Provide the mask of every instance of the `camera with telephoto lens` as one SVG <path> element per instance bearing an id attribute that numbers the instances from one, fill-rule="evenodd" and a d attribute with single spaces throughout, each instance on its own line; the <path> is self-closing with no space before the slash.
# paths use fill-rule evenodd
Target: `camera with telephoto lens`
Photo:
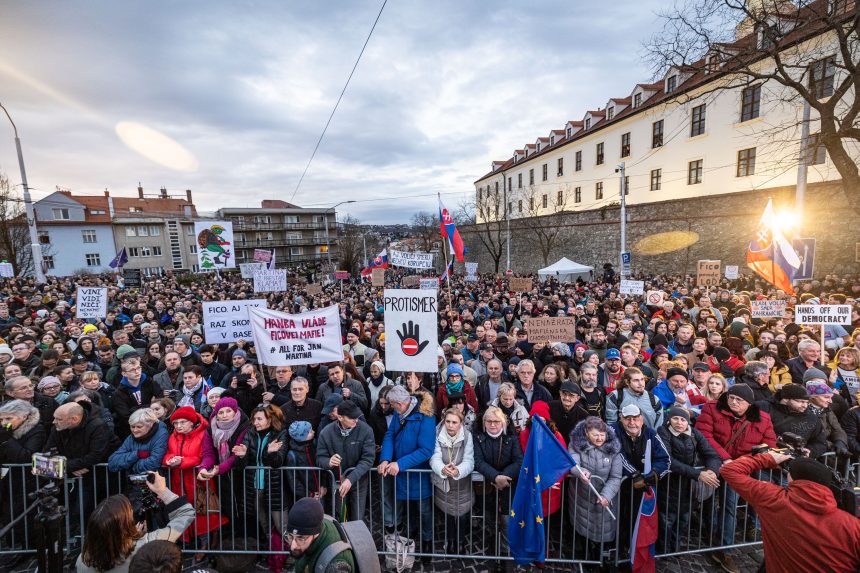
<path id="1" fill-rule="evenodd" d="M 154 483 L 154 475 L 144 473 L 142 474 L 132 474 L 128 476 L 129 482 L 128 498 L 131 503 L 135 522 L 149 522 L 153 514 L 154 510 L 158 508 L 159 502 L 157 496 L 146 486 L 147 482 Z"/>
<path id="2" fill-rule="evenodd" d="M 850 481 L 846 479 L 836 470 L 831 470 L 833 474 L 830 487 L 836 501 L 838 508 L 860 519 L 860 487 L 855 487 Z"/>
<path id="3" fill-rule="evenodd" d="M 806 445 L 806 441 L 799 435 L 790 432 L 786 432 L 777 437 L 776 444 L 777 448 L 771 448 L 766 444 L 751 447 L 751 453 L 755 455 L 771 452 L 786 455 L 793 459 L 807 456 L 803 451 Z M 788 460 L 781 465 L 788 472 L 791 460 Z"/>

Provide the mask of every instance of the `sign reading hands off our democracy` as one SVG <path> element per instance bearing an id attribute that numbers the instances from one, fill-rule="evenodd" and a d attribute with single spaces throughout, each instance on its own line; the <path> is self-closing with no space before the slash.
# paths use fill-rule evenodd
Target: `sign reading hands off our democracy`
<path id="1" fill-rule="evenodd" d="M 333 305 L 325 308 L 293 315 L 264 308 L 249 308 L 254 343 L 257 349 L 257 354 L 262 364 L 270 366 L 285 366 L 337 362 L 343 360 L 338 305 Z"/>
<path id="2" fill-rule="evenodd" d="M 437 360 L 437 290 L 401 289 L 385 289 L 383 295 L 386 338 L 386 369 L 398 371 L 434 372 L 438 369 Z"/>
<path id="3" fill-rule="evenodd" d="M 795 323 L 799 325 L 851 325 L 851 305 L 825 305 L 803 304 L 795 306 Z"/>

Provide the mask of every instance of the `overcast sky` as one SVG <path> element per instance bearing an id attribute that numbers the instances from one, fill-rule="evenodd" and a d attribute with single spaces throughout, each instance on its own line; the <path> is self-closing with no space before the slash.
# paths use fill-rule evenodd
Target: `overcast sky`
<path id="1" fill-rule="evenodd" d="M 163 186 L 173 193 L 191 188 L 199 211 L 212 211 L 221 207 L 257 207 L 265 197 L 289 200 L 380 7 L 381 1 L 306 2 L 81 0 L 17 2 L 6 0 L 0 20 L 0 98 L 19 127 L 30 185 L 39 199 L 60 186 L 82 194 L 134 194 L 139 181 L 149 193 Z M 569 1 L 390 0 L 304 182 L 292 202 L 302 206 L 330 206 L 347 198 L 360 201 L 337 209 L 370 223 L 406 222 L 416 210 L 435 210 L 437 191 L 452 211 L 494 159 L 507 158 L 513 150 L 616 98 L 628 95 L 635 83 L 650 80 L 649 66 L 642 58 L 641 44 L 657 26 L 656 12 L 670 0 Z M 115 129 L 122 122 L 135 122 L 162 133 L 184 148 L 169 155 L 180 171 L 154 162 L 125 145 Z M 11 128 L 0 120 L 0 167 L 15 184 L 20 182 Z"/>

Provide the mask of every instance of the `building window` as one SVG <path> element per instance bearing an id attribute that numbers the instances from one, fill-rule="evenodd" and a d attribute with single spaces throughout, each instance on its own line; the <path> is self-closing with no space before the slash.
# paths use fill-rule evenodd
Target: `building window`
<path id="1" fill-rule="evenodd" d="M 849 7 L 853 8 L 854 0 L 830 0 L 830 15 L 839 15 L 844 14 L 848 12 Z"/>
<path id="2" fill-rule="evenodd" d="M 550 139 L 550 144 L 551 146 L 555 144 L 555 135 L 553 134 Z"/>
<path id="3" fill-rule="evenodd" d="M 41 234 L 40 232 L 38 239 L 39 239 L 39 243 L 43 245 L 49 245 L 50 243 L 50 236 L 48 233 L 42 232 Z"/>
<path id="4" fill-rule="evenodd" d="M 302 255 L 303 253 L 303 248 L 301 247 L 290 247 L 290 255 L 293 256 Z"/>
<path id="5" fill-rule="evenodd" d="M 650 191 L 659 191 L 661 188 L 661 182 L 662 176 L 661 169 L 655 169 L 650 171 Z"/>
<path id="6" fill-rule="evenodd" d="M 162 247 L 160 246 L 154 246 L 151 248 L 152 256 L 162 256 Z"/>
<path id="7" fill-rule="evenodd" d="M 132 226 L 128 226 L 130 227 L 126 227 L 126 236 L 129 237 L 135 237 L 137 236 L 136 227 Z"/>
<path id="8" fill-rule="evenodd" d="M 736 172 L 737 177 L 742 177 L 754 175 L 755 171 L 756 148 L 750 148 L 742 150 L 738 151 L 737 174 Z"/>
<path id="9" fill-rule="evenodd" d="M 677 75 L 673 75 L 668 77 L 666 83 L 666 93 L 670 93 L 676 90 L 677 84 Z"/>
<path id="10" fill-rule="evenodd" d="M 532 212 L 534 211 L 535 207 L 534 201 L 534 197 L 530 197 L 529 200 L 529 211 Z"/>
<path id="11" fill-rule="evenodd" d="M 70 218 L 69 213 L 69 209 L 65 208 L 52 208 L 53 220 L 69 220 Z"/>
<path id="12" fill-rule="evenodd" d="M 590 129 L 591 125 L 591 118 L 586 118 L 585 121 L 584 129 L 586 130 Z"/>
<path id="13" fill-rule="evenodd" d="M 494 208 L 494 217 L 497 221 L 499 218 L 499 206 L 497 203 Z"/>
<path id="14" fill-rule="evenodd" d="M 140 237 L 145 237 L 149 236 L 149 231 L 147 226 L 143 225 L 139 225 L 137 228 L 137 235 Z"/>
<path id="15" fill-rule="evenodd" d="M 101 266 L 100 258 L 100 254 L 96 253 L 90 253 L 85 255 L 86 265 L 89 267 L 97 267 Z"/>
<path id="16" fill-rule="evenodd" d="M 522 213 L 522 200 L 518 200 L 518 212 L 521 213 Z"/>
<path id="17" fill-rule="evenodd" d="M 706 110 L 706 104 L 703 104 L 693 108 L 691 118 L 691 125 L 690 138 L 704 134 L 705 130 Z"/>
<path id="18" fill-rule="evenodd" d="M 633 106 L 634 108 L 638 108 L 641 104 L 641 98 L 642 94 L 641 93 L 638 93 L 634 94 L 633 102 Z"/>
<path id="19" fill-rule="evenodd" d="M 495 183 L 495 194 L 498 199 L 499 191 L 499 183 L 497 180 Z M 489 189 L 488 190 L 489 192 Z"/>
<path id="20" fill-rule="evenodd" d="M 82 235 L 83 243 L 96 243 L 97 241 L 96 230 L 81 230 Z"/>
<path id="21" fill-rule="evenodd" d="M 572 128 L 567 126 L 566 133 L 567 138 L 570 138 L 572 135 Z"/>
<path id="22" fill-rule="evenodd" d="M 530 186 L 534 185 L 534 169 L 530 169 L 529 172 L 529 184 Z"/>
<path id="23" fill-rule="evenodd" d="M 629 176 L 625 175 L 623 184 L 624 186 L 624 192 L 625 196 L 629 194 L 630 190 L 629 185 Z"/>
<path id="24" fill-rule="evenodd" d="M 652 123 L 652 148 L 657 148 L 663 146 L 663 141 L 664 121 L 660 120 Z"/>
<path id="25" fill-rule="evenodd" d="M 612 120 L 614 116 L 614 107 L 611 107 L 607 108 L 607 120 Z"/>
<path id="26" fill-rule="evenodd" d="M 162 235 L 161 234 L 161 227 L 156 225 L 151 225 L 153 226 L 149 226 L 149 230 L 150 236 L 154 236 L 153 237 Z"/>
<path id="27" fill-rule="evenodd" d="M 507 189 L 510 190 L 512 189 L 512 179 L 510 176 L 507 181 L 508 181 Z"/>
<path id="28" fill-rule="evenodd" d="M 560 206 L 564 204 L 565 203 L 564 198 L 564 194 L 563 190 L 559 190 L 558 192 L 557 190 L 557 204 Z"/>
<path id="29" fill-rule="evenodd" d="M 689 162 L 688 167 L 688 185 L 699 184 L 702 182 L 703 168 L 703 160 L 698 160 Z"/>
<path id="30" fill-rule="evenodd" d="M 300 222 L 299 221 L 299 217 L 296 215 L 285 215 L 284 218 L 284 223 L 292 224 Z"/>
<path id="31" fill-rule="evenodd" d="M 629 157 L 631 152 L 631 136 L 630 131 L 621 135 L 621 157 Z"/>
<path id="32" fill-rule="evenodd" d="M 508 203 L 508 211 L 506 212 L 511 213 L 513 210 L 513 203 L 514 202 L 510 201 Z"/>
<path id="33" fill-rule="evenodd" d="M 559 157 L 557 161 L 557 176 L 559 177 L 563 176 L 563 157 Z"/>
<path id="34" fill-rule="evenodd" d="M 547 181 L 548 177 L 548 164 L 543 164 L 542 167 L 542 181 Z"/>
<path id="35" fill-rule="evenodd" d="M 139 247 L 130 247 L 128 250 L 128 256 L 131 258 L 135 258 L 140 256 L 140 251 Z"/>
<path id="36" fill-rule="evenodd" d="M 707 73 L 713 73 L 719 71 L 720 67 L 720 59 L 718 55 L 711 55 L 707 60 L 707 70 L 706 68 Z"/>
<path id="37" fill-rule="evenodd" d="M 518 188 L 521 189 L 522 189 L 523 185 L 522 177 L 522 173 L 519 173 L 518 176 Z"/>
<path id="38" fill-rule="evenodd" d="M 190 236 L 194 236 L 194 226 L 192 225 L 187 225 L 186 228 L 186 235 Z"/>
<path id="39" fill-rule="evenodd" d="M 193 244 L 189 246 L 190 255 L 191 254 L 197 254 L 198 250 L 198 248 L 197 244 Z"/>
<path id="40" fill-rule="evenodd" d="M 602 200 L 603 198 L 603 182 L 597 182 L 595 186 L 595 199 L 598 200 Z"/>
<path id="41" fill-rule="evenodd" d="M 547 209 L 548 207 L 548 196 L 547 194 L 543 194 L 542 199 L 542 207 L 543 209 Z"/>
<path id="42" fill-rule="evenodd" d="M 604 162 L 604 143 L 603 142 L 596 144 L 596 165 L 602 165 Z"/>
<path id="43" fill-rule="evenodd" d="M 761 89 L 760 85 L 746 87 L 742 92 L 742 102 L 741 121 L 744 122 L 759 117 L 760 107 Z"/>
<path id="44" fill-rule="evenodd" d="M 43 255 L 42 260 L 43 258 L 44 265 L 47 270 L 54 270 L 55 268 L 54 257 L 50 255 Z"/>
<path id="45" fill-rule="evenodd" d="M 809 66 L 810 90 L 816 99 L 821 99 L 833 95 L 834 89 L 834 81 L 836 70 L 834 56 L 830 56 L 815 62 Z"/>
<path id="46" fill-rule="evenodd" d="M 143 210 L 137 207 L 132 206 L 128 208 L 129 213 L 141 213 L 142 211 Z"/>
<path id="47" fill-rule="evenodd" d="M 477 197 L 477 202 L 480 203 L 482 199 L 482 189 L 484 189 L 480 187 L 478 188 Z"/>
<path id="48" fill-rule="evenodd" d="M 107 213 L 103 210 L 90 210 L 90 214 L 94 216 L 99 215 L 104 215 Z"/>
<path id="49" fill-rule="evenodd" d="M 577 172 L 581 171 L 582 167 L 582 151 L 580 150 L 575 153 L 575 171 Z"/>
<path id="50" fill-rule="evenodd" d="M 577 203 L 581 203 L 582 199 L 581 191 L 581 187 L 575 187 L 574 196 L 574 202 Z"/>
<path id="51" fill-rule="evenodd" d="M 827 152 L 821 137 L 820 132 L 816 134 L 810 134 L 809 139 L 809 165 L 815 165 L 823 164 L 826 162 Z"/>

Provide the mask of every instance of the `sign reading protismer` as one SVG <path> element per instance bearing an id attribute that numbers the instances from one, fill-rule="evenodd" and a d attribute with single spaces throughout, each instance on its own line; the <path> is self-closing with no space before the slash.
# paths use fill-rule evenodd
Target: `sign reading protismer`
<path id="1" fill-rule="evenodd" d="M 795 306 L 795 322 L 799 325 L 851 325 L 851 305 L 823 305 L 805 304 Z"/>

